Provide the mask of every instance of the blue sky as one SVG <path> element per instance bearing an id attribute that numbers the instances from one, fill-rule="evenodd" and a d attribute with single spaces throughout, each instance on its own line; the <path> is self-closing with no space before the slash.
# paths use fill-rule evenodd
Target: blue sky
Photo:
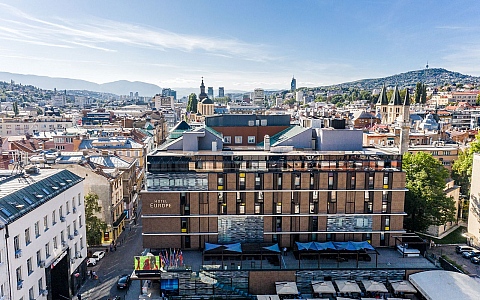
<path id="1" fill-rule="evenodd" d="M 297 80 L 297 86 L 312 87 L 369 78 L 381 77 L 424 68 L 427 60 L 431 68 L 439 67 L 471 75 L 480 75 L 480 6 L 477 1 L 362 1 L 358 0 L 328 1 L 245 0 L 237 1 L 198 0 L 146 1 L 70 1 L 6 1 L 0 0 L 0 71 L 17 73 L 81 79 L 102 83 L 118 80 L 142 81 L 173 88 L 198 87 L 203 75 L 206 86 L 224 86 L 226 90 L 287 89 L 293 74 Z"/>

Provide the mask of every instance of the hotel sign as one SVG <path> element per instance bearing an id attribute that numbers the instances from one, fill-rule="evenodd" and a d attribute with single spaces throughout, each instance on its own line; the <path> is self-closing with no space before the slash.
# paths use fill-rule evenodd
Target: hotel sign
<path id="1" fill-rule="evenodd" d="M 164 199 L 156 199 L 151 203 L 150 204 L 150 208 L 171 208 L 171 203 Z"/>

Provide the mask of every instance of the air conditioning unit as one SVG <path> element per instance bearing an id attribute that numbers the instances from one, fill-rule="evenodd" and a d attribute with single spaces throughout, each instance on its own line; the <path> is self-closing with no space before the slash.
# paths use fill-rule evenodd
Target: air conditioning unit
<path id="1" fill-rule="evenodd" d="M 79 234 L 78 230 L 75 230 L 74 233 L 75 236 L 78 236 Z"/>
<path id="2" fill-rule="evenodd" d="M 75 239 L 74 238 L 74 236 L 72 235 L 68 235 L 68 238 L 71 240 Z"/>
<path id="3" fill-rule="evenodd" d="M 75 257 L 78 258 L 82 258 L 81 252 L 79 251 L 77 251 Z"/>
<path id="4" fill-rule="evenodd" d="M 39 267 L 44 268 L 45 266 L 45 261 L 43 260 L 42 259 L 39 263 Z"/>
<path id="5" fill-rule="evenodd" d="M 47 296 L 48 294 L 48 290 L 42 290 L 41 293 L 43 296 Z"/>
<path id="6" fill-rule="evenodd" d="M 60 217 L 61 222 L 65 222 L 66 218 L 63 216 Z"/>
<path id="7" fill-rule="evenodd" d="M 72 211 L 73 209 L 73 213 L 76 213 L 77 212 L 77 208 L 75 207 L 73 207 Z"/>
<path id="8" fill-rule="evenodd" d="M 71 258 L 70 260 L 71 264 L 74 264 L 75 260 L 75 258 Z"/>
<path id="9" fill-rule="evenodd" d="M 67 246 L 67 242 L 66 241 L 62 241 L 62 247 L 66 247 Z"/>

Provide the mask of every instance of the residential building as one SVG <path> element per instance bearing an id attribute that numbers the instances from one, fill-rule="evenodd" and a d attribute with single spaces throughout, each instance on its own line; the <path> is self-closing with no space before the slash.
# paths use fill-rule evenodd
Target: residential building
<path id="1" fill-rule="evenodd" d="M 452 92 L 452 101 L 455 102 L 466 102 L 471 105 L 476 105 L 477 97 L 479 93 L 479 91 L 474 91 L 470 92 Z"/>
<path id="2" fill-rule="evenodd" d="M 224 87 L 219 87 L 219 90 L 218 97 L 225 97 Z"/>
<path id="3" fill-rule="evenodd" d="M 473 158 L 472 175 L 471 179 L 470 196 L 469 206 L 468 221 L 468 228 L 467 226 L 469 240 L 469 244 L 477 246 L 480 246 L 480 184 L 478 184 L 480 181 L 480 154 L 476 153 Z"/>
<path id="4" fill-rule="evenodd" d="M 71 299 L 76 293 L 78 288 L 86 278 L 86 268 L 85 259 L 87 255 L 86 235 L 83 182 L 82 178 L 66 170 L 40 170 L 34 167 L 19 173 L 4 178 L 0 182 L 0 262 L 0 292 L 5 299 L 57 299 Z"/>
<path id="5" fill-rule="evenodd" d="M 5 137 L 5 136 L 28 135 L 32 135 L 43 132 L 62 131 L 74 125 L 73 119 L 69 118 L 51 116 L 39 116 L 35 118 L 0 118 L 0 136 Z"/>

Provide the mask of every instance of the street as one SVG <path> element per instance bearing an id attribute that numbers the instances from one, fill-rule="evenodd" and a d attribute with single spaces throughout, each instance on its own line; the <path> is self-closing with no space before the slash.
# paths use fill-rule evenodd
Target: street
<path id="1" fill-rule="evenodd" d="M 98 276 L 98 280 L 88 278 L 85 283 L 80 289 L 82 300 L 106 300 L 115 296 L 120 296 L 122 300 L 137 300 L 141 291 L 139 281 L 133 281 L 129 288 L 124 290 L 117 289 L 116 284 L 120 275 L 125 274 L 130 274 L 133 272 L 134 256 L 139 255 L 142 251 L 142 235 L 141 218 L 138 218 L 137 225 L 127 225 L 125 231 L 121 233 L 117 240 L 117 251 L 106 253 L 105 257 L 98 262 L 96 266 L 88 267 L 88 270 L 95 271 Z M 73 299 L 77 299 L 76 295 Z"/>

